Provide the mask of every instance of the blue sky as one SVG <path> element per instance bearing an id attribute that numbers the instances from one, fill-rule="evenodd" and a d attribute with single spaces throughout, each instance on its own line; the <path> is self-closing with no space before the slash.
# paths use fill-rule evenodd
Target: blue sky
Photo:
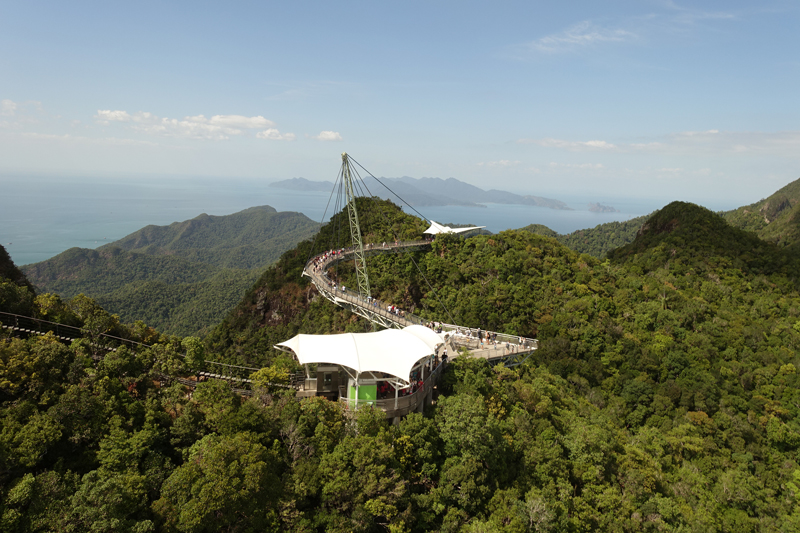
<path id="1" fill-rule="evenodd" d="M 378 176 L 454 177 L 485 188 L 498 188 L 558 198 L 574 194 L 688 200 L 732 207 L 758 200 L 800 176 L 800 3 L 768 0 L 764 2 L 394 2 L 5 2 L 0 9 L 0 181 L 27 173 L 129 179 L 133 176 L 206 176 L 273 180 L 297 177 L 334 180 L 344 150 Z"/>

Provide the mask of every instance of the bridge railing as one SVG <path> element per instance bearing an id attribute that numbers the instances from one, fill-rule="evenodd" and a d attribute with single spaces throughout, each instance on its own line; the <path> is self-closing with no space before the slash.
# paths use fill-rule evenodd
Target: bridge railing
<path id="1" fill-rule="evenodd" d="M 332 264 L 343 260 L 355 251 L 355 246 L 328 250 L 313 257 L 307 262 L 304 268 L 304 273 L 313 271 L 314 267 L 318 267 L 320 271 L 324 268 Z M 434 241 L 428 240 L 411 240 L 409 241 L 400 241 L 373 243 L 367 243 L 364 248 L 364 253 L 387 251 L 398 249 L 429 245 Z M 325 259 L 320 261 L 321 257 Z"/>
<path id="2" fill-rule="evenodd" d="M 327 292 L 326 297 L 330 296 L 370 310 L 372 312 L 400 325 L 433 325 L 437 331 L 449 333 L 455 347 L 464 346 L 471 350 L 487 349 L 491 346 L 504 345 L 508 351 L 523 352 L 538 349 L 538 340 L 536 339 L 486 330 L 430 321 L 407 311 L 400 310 L 396 313 L 392 313 L 386 308 L 391 305 L 374 298 L 364 299 L 357 293 L 345 290 L 327 277 L 327 269 L 331 264 L 344 260 L 354 251 L 354 246 L 322 253 L 309 260 L 304 271 L 315 283 L 320 292 Z M 371 250 L 377 251 L 416 246 L 427 245 L 433 241 L 403 241 L 392 243 L 373 243 L 365 248 L 365 252 Z M 491 345 L 486 339 L 482 344 L 480 338 L 487 339 L 492 338 Z"/>
<path id="3" fill-rule="evenodd" d="M 489 346 L 504 345 L 512 348 L 516 351 L 525 351 L 538 349 L 538 340 L 536 339 L 485 330 L 478 328 L 470 328 L 451 324 L 439 323 L 437 329 L 449 334 L 451 339 L 454 344 L 472 347 L 472 349 L 488 348 Z"/>
<path id="4" fill-rule="evenodd" d="M 12 328 L 26 333 L 43 334 L 51 332 L 57 337 L 66 340 L 82 338 L 86 336 L 86 330 L 79 327 L 66 325 L 37 318 L 13 314 L 12 313 L 0 312 L 0 324 L 8 328 Z M 143 347 L 147 348 L 149 345 L 129 339 L 123 338 L 103 333 L 96 336 L 121 345 L 125 345 L 131 348 Z"/>
<path id="5" fill-rule="evenodd" d="M 80 327 L 66 325 L 37 318 L 13 314 L 0 311 L 0 323 L 4 328 L 11 329 L 24 333 L 43 335 L 51 331 L 58 338 L 65 341 L 86 338 L 86 331 Z M 261 369 L 259 368 L 228 364 L 209 360 L 205 360 L 205 371 L 199 373 L 201 377 L 211 377 L 244 383 L 250 383 L 249 375 Z M 121 345 L 127 346 L 131 350 L 152 348 L 152 346 L 144 343 L 103 333 L 95 336 L 95 340 L 103 340 L 109 343 L 101 347 L 110 351 Z M 178 357 L 187 357 L 182 353 L 177 353 Z"/>
<path id="6" fill-rule="evenodd" d="M 374 298 L 364 299 L 358 294 L 347 291 L 338 286 L 334 289 L 332 282 L 326 278 L 315 276 L 325 285 L 320 289 L 328 292 L 334 298 L 346 301 L 359 306 L 368 308 L 373 312 L 403 325 L 433 325 L 435 330 L 450 334 L 454 343 L 476 349 L 481 349 L 480 335 L 485 339 L 489 336 L 494 343 L 512 346 L 516 349 L 534 350 L 538 348 L 538 340 L 531 338 L 490 331 L 478 328 L 473 328 L 431 321 L 407 311 L 398 310 L 397 314 L 387 310 L 388 304 Z M 484 345 L 489 345 L 487 340 Z"/>
<path id="7" fill-rule="evenodd" d="M 348 292 L 346 288 L 334 282 L 327 277 L 327 268 L 333 264 L 344 260 L 355 251 L 353 246 L 339 249 L 326 251 L 310 259 L 304 268 L 304 274 L 310 277 L 320 291 L 327 292 L 329 296 L 343 300 L 366 309 L 391 321 L 402 325 L 427 324 L 426 320 L 409 312 L 400 310 L 394 314 L 387 309 L 391 304 L 372 298 L 365 299 L 359 294 L 352 291 Z M 433 241 L 425 240 L 413 240 L 411 241 L 401 241 L 374 243 L 369 243 L 364 247 L 365 253 L 373 251 L 375 252 L 429 245 Z"/>
<path id="8" fill-rule="evenodd" d="M 420 403 L 424 401 L 426 396 L 429 392 L 436 384 L 442 372 L 444 364 L 440 362 L 430 375 L 426 376 L 421 387 L 418 388 L 414 393 L 394 398 L 388 398 L 372 400 L 362 400 L 352 399 L 340 394 L 339 401 L 344 404 L 347 409 L 353 410 L 367 405 L 379 408 L 388 412 L 396 411 L 405 413 L 413 411 Z"/>

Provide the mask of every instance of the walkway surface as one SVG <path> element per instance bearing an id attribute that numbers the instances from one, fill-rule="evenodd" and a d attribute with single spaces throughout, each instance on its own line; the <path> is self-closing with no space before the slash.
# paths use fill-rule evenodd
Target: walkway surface
<path id="1" fill-rule="evenodd" d="M 450 359 L 465 353 L 471 356 L 486 359 L 492 362 L 504 361 L 507 366 L 516 366 L 525 361 L 538 347 L 538 340 L 529 338 L 461 326 L 430 321 L 401 309 L 390 311 L 392 304 L 372 298 L 364 299 L 358 294 L 338 284 L 327 275 L 329 270 L 335 263 L 352 259 L 355 250 L 351 247 L 325 252 L 311 258 L 304 267 L 303 275 L 308 276 L 319 292 L 328 300 L 385 328 L 401 328 L 411 325 L 433 325 L 437 332 L 446 334 L 446 344 Z M 365 255 L 399 251 L 430 246 L 432 241 L 423 240 L 366 244 L 364 249 Z"/>

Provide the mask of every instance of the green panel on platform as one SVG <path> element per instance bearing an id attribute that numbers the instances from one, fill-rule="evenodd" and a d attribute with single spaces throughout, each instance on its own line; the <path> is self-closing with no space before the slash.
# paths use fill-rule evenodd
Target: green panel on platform
<path id="1" fill-rule="evenodd" d="M 358 389 L 358 400 L 376 401 L 377 397 L 377 385 L 361 385 Z M 354 399 L 356 395 L 356 388 L 352 386 L 350 388 L 349 399 Z"/>

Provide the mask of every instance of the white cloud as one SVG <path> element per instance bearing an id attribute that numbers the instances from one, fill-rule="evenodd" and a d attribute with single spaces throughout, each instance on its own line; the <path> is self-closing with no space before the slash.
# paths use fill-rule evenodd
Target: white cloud
<path id="1" fill-rule="evenodd" d="M 43 141 L 51 141 L 82 144 L 121 146 L 159 146 L 158 144 L 150 141 L 146 141 L 112 137 L 96 138 L 66 134 L 62 135 L 52 134 L 45 134 L 28 132 L 21 135 L 26 138 Z"/>
<path id="2" fill-rule="evenodd" d="M 13 116 L 18 108 L 18 104 L 9 99 L 4 99 L 0 101 L 0 116 Z"/>
<path id="3" fill-rule="evenodd" d="M 602 163 L 582 163 L 578 164 L 566 163 L 560 163 L 552 162 L 548 165 L 552 168 L 561 167 L 561 168 L 582 169 L 592 169 L 597 170 L 605 168 Z"/>
<path id="4" fill-rule="evenodd" d="M 800 131 L 764 132 L 734 132 L 713 130 L 698 132 L 684 132 L 667 136 L 666 140 L 660 143 L 658 151 L 670 153 L 688 153 L 701 155 L 722 154 L 770 155 L 796 158 L 800 156 Z"/>
<path id="5" fill-rule="evenodd" d="M 670 16 L 670 20 L 677 24 L 692 25 L 704 20 L 728 20 L 736 18 L 733 13 L 714 11 L 706 11 L 678 6 L 675 2 L 668 0 L 664 4 L 667 8 L 673 10 L 674 15 Z"/>
<path id="6" fill-rule="evenodd" d="M 540 37 L 534 40 L 515 45 L 510 48 L 511 55 L 517 59 L 524 59 L 534 56 L 552 55 L 576 52 L 597 47 L 603 45 L 651 42 L 661 36 L 684 41 L 688 32 L 703 31 L 704 27 L 711 23 L 733 20 L 746 17 L 739 8 L 739 13 L 718 11 L 708 11 L 680 6 L 669 0 L 658 2 L 651 12 L 638 16 L 620 18 L 612 23 L 601 24 L 590 20 L 581 21 L 561 31 Z"/>
<path id="7" fill-rule="evenodd" d="M 215 115 L 208 119 L 203 115 L 187 116 L 182 119 L 160 118 L 149 112 L 139 112 L 131 114 L 122 110 L 98 110 L 95 118 L 100 125 L 108 125 L 112 122 L 129 123 L 133 129 L 151 135 L 193 139 L 220 140 L 226 140 L 233 136 L 243 135 L 249 129 L 272 128 L 275 124 L 261 115 L 250 117 L 239 115 Z M 263 138 L 260 133 L 255 135 Z"/>
<path id="8" fill-rule="evenodd" d="M 8 119 L 0 121 L 0 127 L 5 128 L 19 128 L 28 125 L 40 122 L 44 114 L 41 102 L 31 100 L 18 102 L 8 99 L 2 99 L 0 102 L 0 117 L 8 117 Z"/>
<path id="9" fill-rule="evenodd" d="M 523 144 L 533 144 L 548 148 L 555 148 L 566 149 L 572 151 L 597 150 L 612 150 L 616 148 L 616 145 L 601 140 L 579 141 L 571 141 L 549 138 L 542 139 L 519 139 L 516 143 Z"/>
<path id="10" fill-rule="evenodd" d="M 500 161 L 481 162 L 477 163 L 478 166 L 495 167 L 511 167 L 519 165 L 522 161 L 514 160 L 515 161 L 509 160 L 498 160 Z"/>
<path id="11" fill-rule="evenodd" d="M 518 144 L 531 144 L 547 148 L 561 149 L 575 152 L 586 151 L 598 151 L 620 153 L 632 153 L 674 155 L 722 155 L 731 154 L 770 155 L 795 158 L 800 157 L 800 131 L 764 132 L 730 132 L 713 129 L 701 131 L 687 131 L 662 135 L 659 139 L 648 142 L 626 143 L 613 143 L 599 140 L 585 141 L 574 141 L 550 138 L 536 139 L 517 139 Z"/>
<path id="12" fill-rule="evenodd" d="M 260 139 L 275 140 L 287 140 L 292 141 L 296 139 L 295 134 L 289 133 L 281 134 L 276 128 L 271 128 L 257 133 L 256 137 Z"/>
<path id="13" fill-rule="evenodd" d="M 185 119 L 217 126 L 246 129 L 271 128 L 275 126 L 275 123 L 261 116 L 248 117 L 240 115 L 216 115 L 207 120 L 203 115 L 194 117 L 188 117 Z"/>
<path id="14" fill-rule="evenodd" d="M 648 143 L 632 143 L 628 145 L 631 149 L 644 151 L 647 150 L 656 150 L 663 147 L 665 145 L 660 142 L 652 142 Z"/>
<path id="15" fill-rule="evenodd" d="M 98 110 L 94 118 L 100 123 L 106 125 L 111 122 L 130 122 L 132 119 L 131 115 L 125 111 L 117 110 Z"/>
<path id="16" fill-rule="evenodd" d="M 680 133 L 679 135 L 690 137 L 701 136 L 706 136 L 718 134 L 720 130 L 712 129 L 711 130 L 701 131 L 688 131 Z"/>
<path id="17" fill-rule="evenodd" d="M 550 54 L 569 52 L 585 47 L 603 43 L 609 43 L 629 41 L 638 38 L 636 34 L 630 31 L 622 29 L 603 28 L 589 21 L 583 21 L 561 32 L 543 37 L 519 46 L 530 52 Z"/>
<path id="18" fill-rule="evenodd" d="M 319 135 L 312 137 L 315 139 L 322 141 L 341 141 L 343 140 L 339 132 L 329 131 L 321 131 Z"/>

